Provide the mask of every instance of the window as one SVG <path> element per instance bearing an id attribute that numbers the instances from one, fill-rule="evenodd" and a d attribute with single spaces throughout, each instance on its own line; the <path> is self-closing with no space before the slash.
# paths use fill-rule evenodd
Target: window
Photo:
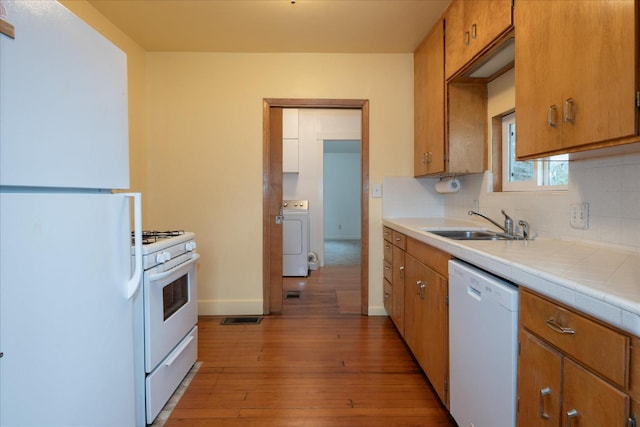
<path id="1" fill-rule="evenodd" d="M 503 174 L 502 191 L 530 191 L 553 190 L 566 190 L 568 183 L 568 154 L 552 156 L 539 160 L 517 161 L 515 156 L 516 148 L 516 129 L 515 112 L 502 117 L 502 137 L 503 145 L 502 156 Z"/>

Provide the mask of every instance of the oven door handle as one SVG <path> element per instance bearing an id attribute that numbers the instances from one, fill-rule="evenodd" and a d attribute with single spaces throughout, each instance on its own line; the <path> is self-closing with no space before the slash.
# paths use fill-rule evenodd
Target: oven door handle
<path id="1" fill-rule="evenodd" d="M 185 269 L 195 262 L 200 258 L 199 254 L 195 253 L 190 260 L 178 265 L 175 267 L 167 271 L 161 273 L 155 274 L 149 276 L 149 281 L 152 282 L 164 279 L 164 278 L 168 277 L 181 269 Z"/>
<path id="2" fill-rule="evenodd" d="M 195 338 L 192 334 L 177 348 L 173 351 L 171 355 L 164 361 L 163 365 L 167 367 L 170 367 L 179 357 L 187 348 L 190 344 Z"/>
<path id="3" fill-rule="evenodd" d="M 127 299 L 131 299 L 136 293 L 140 286 L 142 275 L 142 238 L 141 193 L 122 193 L 123 196 L 133 199 L 134 205 L 134 256 L 135 264 L 133 276 L 128 280 L 127 287 Z"/>

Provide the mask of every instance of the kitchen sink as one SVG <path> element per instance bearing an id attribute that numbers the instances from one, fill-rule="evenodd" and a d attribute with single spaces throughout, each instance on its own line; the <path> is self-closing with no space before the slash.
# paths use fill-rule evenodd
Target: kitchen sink
<path id="1" fill-rule="evenodd" d="M 515 236 L 508 236 L 504 234 L 494 232 L 486 230 L 463 230 L 465 229 L 449 230 L 425 229 L 423 230 L 443 237 L 444 237 L 456 240 L 514 240 Z"/>

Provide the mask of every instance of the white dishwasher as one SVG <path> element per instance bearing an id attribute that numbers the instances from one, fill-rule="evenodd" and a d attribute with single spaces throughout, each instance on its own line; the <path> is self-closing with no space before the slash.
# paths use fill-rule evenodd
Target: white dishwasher
<path id="1" fill-rule="evenodd" d="M 517 335 L 518 311 L 518 287 L 461 261 L 451 260 L 449 266 L 450 395 L 450 412 L 460 427 L 515 427 L 516 413 Z"/>

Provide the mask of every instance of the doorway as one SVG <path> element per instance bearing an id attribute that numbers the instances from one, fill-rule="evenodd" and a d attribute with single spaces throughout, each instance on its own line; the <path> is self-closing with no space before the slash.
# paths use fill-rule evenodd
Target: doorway
<path id="1" fill-rule="evenodd" d="M 283 296 L 282 265 L 282 226 L 279 220 L 282 200 L 282 108 L 347 109 L 356 109 L 361 111 L 361 138 L 360 197 L 361 223 L 360 228 L 361 240 L 360 287 L 360 314 L 368 315 L 368 199 L 369 109 L 368 100 L 298 99 L 263 99 L 263 270 L 263 312 L 266 314 L 282 312 Z"/>
<path id="2" fill-rule="evenodd" d="M 324 139 L 323 144 L 323 184 L 322 188 L 324 219 L 323 236 L 323 250 L 322 265 L 359 265 L 361 257 L 361 237 L 362 231 L 361 220 L 360 185 L 361 173 L 361 155 L 360 140 Z"/>

